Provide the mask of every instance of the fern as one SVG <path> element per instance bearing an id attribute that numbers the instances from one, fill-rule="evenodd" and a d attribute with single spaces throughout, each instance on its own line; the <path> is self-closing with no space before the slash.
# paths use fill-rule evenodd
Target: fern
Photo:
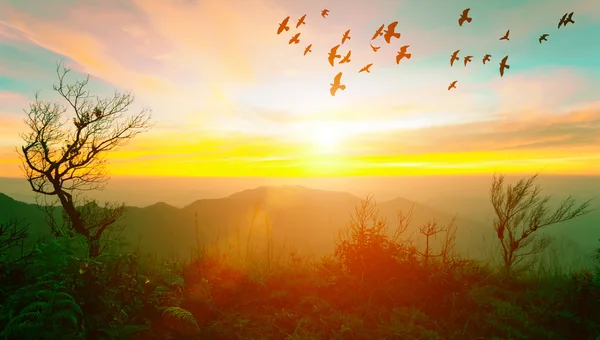
<path id="1" fill-rule="evenodd" d="M 71 338 L 75 338 L 79 337 L 80 325 L 83 317 L 83 313 L 80 307 L 70 295 L 64 292 L 45 290 L 41 290 L 36 295 L 37 300 L 30 303 L 15 316 L 10 317 L 3 332 L 0 333 L 0 337 L 4 339 L 28 339 L 51 338 L 63 338 L 67 336 Z"/>
<path id="2" fill-rule="evenodd" d="M 188 310 L 178 307 L 166 307 L 162 309 L 162 313 L 169 321 L 173 320 L 177 322 L 171 325 L 170 325 L 172 329 L 177 331 L 182 334 L 189 335 L 196 334 L 200 332 L 200 328 L 196 320 L 192 314 Z"/>

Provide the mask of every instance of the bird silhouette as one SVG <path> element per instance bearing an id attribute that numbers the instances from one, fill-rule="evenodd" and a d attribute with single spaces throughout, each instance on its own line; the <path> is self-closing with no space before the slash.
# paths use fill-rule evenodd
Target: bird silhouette
<path id="1" fill-rule="evenodd" d="M 334 62 L 336 58 L 341 58 L 341 55 L 337 54 L 337 51 L 340 46 L 341 45 L 337 45 L 333 47 L 332 47 L 329 53 L 328 61 L 332 67 L 334 66 Z"/>
<path id="2" fill-rule="evenodd" d="M 565 13 L 559 22 L 558 27 L 559 28 L 562 26 L 566 26 L 568 22 L 569 23 L 574 23 L 576 22 L 572 19 L 574 12 L 570 12 L 572 13 Z"/>
<path id="3" fill-rule="evenodd" d="M 310 48 L 311 48 L 312 44 L 310 44 L 305 48 L 304 52 L 304 56 L 305 55 L 310 52 L 312 52 Z"/>
<path id="4" fill-rule="evenodd" d="M 341 83 L 342 72 L 340 72 L 334 77 L 334 81 L 331 85 L 330 92 L 332 96 L 336 96 L 335 95 L 338 89 L 345 90 L 346 86 L 342 84 Z"/>
<path id="5" fill-rule="evenodd" d="M 396 57 L 396 63 L 399 64 L 400 60 L 404 58 L 409 59 L 411 59 L 411 53 L 407 53 L 407 50 L 410 45 L 405 45 L 401 47 Z"/>
<path id="6" fill-rule="evenodd" d="M 539 38 L 539 42 L 541 45 L 542 41 L 547 41 L 547 39 L 546 38 L 550 35 L 548 34 L 542 34 Z"/>
<path id="7" fill-rule="evenodd" d="M 352 60 L 350 60 L 351 52 L 352 51 L 348 51 L 348 52 L 344 58 L 339 62 L 339 64 L 348 63 Z"/>
<path id="8" fill-rule="evenodd" d="M 296 27 L 297 29 L 300 25 L 305 24 L 304 18 L 305 19 L 307 15 L 305 13 L 298 21 L 296 25 Z"/>
<path id="9" fill-rule="evenodd" d="M 384 37 L 385 41 L 389 44 L 391 43 L 391 38 L 393 37 L 397 39 L 399 39 L 401 35 L 400 33 L 396 33 L 395 30 L 396 27 L 398 23 L 398 21 L 395 21 L 388 25 L 387 30 L 384 30 Z"/>
<path id="10" fill-rule="evenodd" d="M 380 46 L 376 47 L 371 44 L 370 45 L 371 49 L 372 48 L 374 52 L 377 52 L 378 49 L 380 49 Z"/>
<path id="11" fill-rule="evenodd" d="M 343 43 L 347 40 L 349 40 L 352 38 L 348 35 L 350 34 L 350 30 L 348 30 L 343 34 L 341 44 L 345 44 Z"/>
<path id="12" fill-rule="evenodd" d="M 454 61 L 458 61 L 459 59 L 458 54 L 460 51 L 461 50 L 457 50 L 451 55 L 450 62 L 450 66 L 453 66 Z"/>
<path id="13" fill-rule="evenodd" d="M 453 81 L 448 87 L 448 91 L 452 89 L 452 88 L 456 89 L 456 86 L 457 80 Z"/>
<path id="14" fill-rule="evenodd" d="M 321 12 L 322 17 L 325 18 L 327 15 L 328 17 L 329 11 L 328 9 L 327 9 L 323 9 Z"/>
<path id="15" fill-rule="evenodd" d="M 359 73 L 364 72 L 370 73 L 370 69 L 369 71 L 370 67 L 374 64 L 372 63 L 371 63 L 367 65 L 362 68 L 359 72 Z"/>
<path id="16" fill-rule="evenodd" d="M 491 56 L 490 54 L 486 54 L 483 59 L 483 63 L 485 66 L 486 61 L 490 61 Z"/>
<path id="17" fill-rule="evenodd" d="M 289 44 L 296 43 L 294 44 L 298 44 L 300 42 L 299 37 L 301 33 L 299 33 L 301 32 L 297 33 L 289 40 Z"/>
<path id="18" fill-rule="evenodd" d="M 471 23 L 472 19 L 471 17 L 468 17 L 468 14 L 470 10 L 470 8 L 466 8 L 462 13 L 458 20 L 459 27 L 460 25 L 461 27 L 466 20 L 467 23 Z"/>
<path id="19" fill-rule="evenodd" d="M 378 37 L 383 35 L 383 29 L 385 26 L 385 24 L 382 24 L 377 30 L 373 36 L 371 40 L 375 40 Z"/>
<path id="20" fill-rule="evenodd" d="M 469 62 L 473 61 L 470 59 L 474 56 L 465 56 L 464 59 L 464 66 L 466 67 L 468 62 Z"/>
<path id="21" fill-rule="evenodd" d="M 507 64 L 507 62 L 508 56 L 505 56 L 502 60 L 500 64 L 500 68 L 499 69 L 501 77 L 503 76 L 505 68 L 506 69 L 510 69 L 510 65 Z"/>
<path id="22" fill-rule="evenodd" d="M 504 36 L 503 36 L 498 40 L 509 40 L 509 37 L 510 29 L 508 30 L 507 31 Z"/>
<path id="23" fill-rule="evenodd" d="M 288 21 L 289 23 L 290 16 L 287 16 L 279 25 L 279 27 L 277 33 L 278 35 L 282 33 L 284 30 L 287 31 L 289 30 Z"/>

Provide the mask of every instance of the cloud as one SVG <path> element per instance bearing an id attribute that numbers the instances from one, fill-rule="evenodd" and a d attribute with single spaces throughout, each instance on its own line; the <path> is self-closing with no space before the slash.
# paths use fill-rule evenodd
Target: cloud
<path id="1" fill-rule="evenodd" d="M 488 152 L 517 149 L 531 151 L 547 150 L 551 152 L 573 153 L 580 152 L 598 154 L 600 145 L 600 110 L 591 104 L 587 107 L 582 107 L 564 114 L 558 114 L 546 111 L 544 115 L 514 117 L 492 122 L 481 122 L 432 127 L 413 130 L 400 130 L 374 135 L 356 136 L 354 144 L 347 147 L 370 145 L 369 153 L 386 155 L 467 152 Z"/>
<path id="2" fill-rule="evenodd" d="M 133 71 L 116 59 L 110 51 L 127 50 L 131 52 L 136 44 L 130 45 L 128 40 L 123 39 L 123 35 L 114 34 L 119 25 L 107 24 L 111 19 L 123 22 L 132 16 L 119 15 L 123 12 L 99 8 L 93 8 L 94 17 L 87 14 L 91 12 L 89 6 L 79 4 L 75 7 L 62 7 L 62 17 L 38 17 L 24 11 L 20 8 L 15 8 L 7 4 L 3 4 L 0 19 L 1 23 L 12 31 L 11 37 L 19 36 L 19 40 L 30 42 L 73 60 L 76 64 L 68 65 L 73 69 L 99 77 L 119 86 L 155 93 L 165 90 L 169 85 L 165 79 L 148 73 L 141 73 Z M 94 34 L 91 28 L 102 28 L 103 35 Z M 54 4 L 45 4 L 51 7 L 61 7 Z M 138 55 L 143 63 L 141 55 Z"/>

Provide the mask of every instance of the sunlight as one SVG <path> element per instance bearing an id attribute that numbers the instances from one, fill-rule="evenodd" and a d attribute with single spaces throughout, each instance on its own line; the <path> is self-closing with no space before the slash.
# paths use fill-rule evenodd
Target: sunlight
<path id="1" fill-rule="evenodd" d="M 311 130 L 314 130 L 309 135 L 314 145 L 317 152 L 322 153 L 332 153 L 338 151 L 342 137 L 342 134 L 339 128 L 336 127 L 331 124 L 320 124 Z"/>

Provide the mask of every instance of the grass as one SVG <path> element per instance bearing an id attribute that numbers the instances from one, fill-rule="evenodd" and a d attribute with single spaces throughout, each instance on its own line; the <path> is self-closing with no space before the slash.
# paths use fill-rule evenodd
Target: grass
<path id="1" fill-rule="evenodd" d="M 287 245 L 276 248 L 272 241 L 268 218 L 264 233 L 254 230 L 254 219 L 244 243 L 241 235 L 218 237 L 211 246 L 193 251 L 188 259 L 162 259 L 137 252 L 125 255 L 110 250 L 98 258 L 90 259 L 85 256 L 85 243 L 75 238 L 60 237 L 39 243 L 29 261 L 14 263 L 5 260 L 0 277 L 4 283 L 0 303 L 0 338 L 9 339 L 290 339 L 597 339 L 600 332 L 600 273 L 583 269 L 574 270 L 561 263 L 559 249 L 517 276 L 500 275 L 494 260 L 484 263 L 462 258 L 453 250 L 452 226 L 437 226 L 438 241 L 413 243 L 404 234 L 406 230 L 401 223 L 398 230 L 388 230 L 386 221 L 378 219 L 375 206 L 367 200 L 356 212 L 346 228 L 341 231 L 333 254 L 320 258 L 301 256 Z M 434 234 L 430 225 L 420 229 L 423 234 Z M 258 243 L 256 234 L 265 239 Z"/>

